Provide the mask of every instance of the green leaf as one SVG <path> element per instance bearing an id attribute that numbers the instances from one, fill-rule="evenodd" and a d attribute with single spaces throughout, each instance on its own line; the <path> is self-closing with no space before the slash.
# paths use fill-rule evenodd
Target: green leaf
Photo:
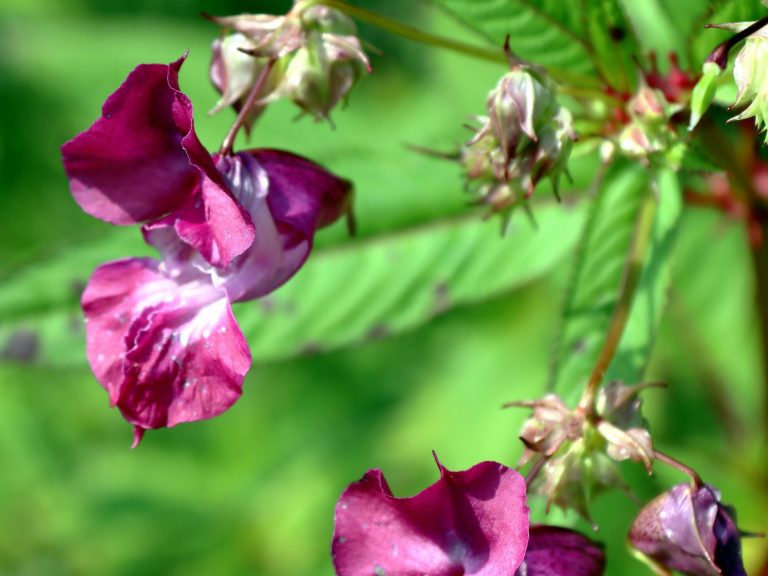
<path id="1" fill-rule="evenodd" d="M 434 0 L 500 48 L 503 44 L 505 37 L 509 35 L 512 50 L 521 57 L 548 68 L 556 68 L 574 73 L 587 75 L 595 73 L 595 67 L 591 58 L 589 46 L 582 35 L 583 27 L 579 13 L 571 3 L 557 0 Z"/>
<path id="2" fill-rule="evenodd" d="M 593 58 L 597 64 L 602 75 L 610 85 L 622 92 L 632 92 L 636 83 L 637 71 L 636 60 L 641 54 L 634 30 L 627 19 L 623 8 L 617 0 L 582 0 L 581 7 L 584 16 L 586 37 L 589 38 L 594 54 Z"/>
<path id="3" fill-rule="evenodd" d="M 602 347 L 620 295 L 629 249 L 642 199 L 648 194 L 653 178 L 646 167 L 621 160 L 609 167 L 599 188 L 599 194 L 593 206 L 574 265 L 571 281 L 563 307 L 562 322 L 555 348 L 549 386 L 569 403 L 577 400 L 593 369 Z M 651 242 L 627 326 L 608 374 L 609 378 L 619 378 L 631 382 L 641 379 L 659 321 L 669 279 L 669 259 L 680 214 L 680 191 L 673 172 L 665 170 L 659 173 L 656 180 L 660 205 L 654 219 Z"/>
<path id="4" fill-rule="evenodd" d="M 545 205 L 536 210 L 537 229 L 520 215 L 513 220 L 506 236 L 501 237 L 496 223 L 464 218 L 416 228 L 409 231 L 317 251 L 294 280 L 264 300 L 236 305 L 234 313 L 251 346 L 254 360 L 262 362 L 286 358 L 307 352 L 332 349 L 409 330 L 454 307 L 500 295 L 549 271 L 575 246 L 585 210 L 579 206 Z M 81 365 L 85 362 L 81 314 L 78 305 L 79 293 L 94 266 L 103 260 L 104 255 L 131 254 L 125 250 L 127 237 L 121 234 L 97 244 L 68 251 L 65 255 L 16 274 L 0 288 L 0 354 L 20 360 L 33 355 L 39 364 L 54 366 Z"/>

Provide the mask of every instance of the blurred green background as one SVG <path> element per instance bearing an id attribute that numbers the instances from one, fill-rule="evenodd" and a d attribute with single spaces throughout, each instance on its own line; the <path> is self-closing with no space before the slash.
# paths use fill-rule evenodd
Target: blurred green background
<path id="1" fill-rule="evenodd" d="M 383 469 L 396 495 L 412 495 L 438 477 L 430 452 L 434 448 L 447 468 L 459 470 L 490 458 L 513 466 L 521 452 L 517 434 L 525 413 L 499 410 L 502 402 L 542 395 L 569 258 L 560 258 L 548 273 L 484 302 L 452 308 L 424 325 L 391 337 L 373 330 L 366 341 L 344 349 L 252 366 L 243 397 L 228 413 L 212 421 L 149 433 L 139 449 L 130 451 L 131 432 L 84 364 L 53 366 L 0 347 L 0 575 L 331 575 L 329 550 L 335 501 L 346 485 L 374 466 Z M 230 112 L 207 116 L 217 97 L 206 78 L 210 43 L 218 31 L 197 13 L 280 12 L 289 3 L 227 0 L 0 0 L 0 308 L 13 279 L 57 263 L 80 281 L 61 284 L 43 273 L 40 281 L 73 306 L 93 266 L 77 260 L 84 249 L 102 251 L 104 259 L 148 253 L 134 229 L 117 229 L 84 215 L 70 197 L 59 157 L 59 146 L 97 118 L 101 104 L 138 62 L 170 62 L 189 49 L 180 84 L 194 103 L 198 134 L 208 147 L 215 150 L 233 118 Z M 646 410 L 657 446 L 696 468 L 738 508 L 744 529 L 767 530 L 768 502 L 763 401 L 749 256 L 740 226 L 715 215 L 691 210 L 684 221 L 669 307 L 648 378 L 669 382 L 668 390 L 647 393 Z M 309 156 L 356 183 L 359 236 L 349 241 L 341 225 L 319 234 L 318 253 L 341 243 L 375 242 L 381 233 L 416 228 L 433 220 L 467 212 L 460 174 L 454 165 L 409 152 L 406 143 L 446 150 L 465 139 L 468 115 L 481 112 L 485 95 L 504 68 L 404 42 L 363 25 L 363 35 L 382 52 L 373 58 L 375 72 L 354 91 L 348 109 L 334 113 L 335 130 L 307 119 L 294 122 L 296 111 L 284 102 L 272 106 L 254 131 L 252 145 L 282 147 Z M 638 504 L 618 492 L 598 501 L 594 516 L 609 552 L 608 574 L 634 576 L 649 572 L 625 552 L 624 537 Z M 444 34 L 481 42 L 443 13 L 419 2 L 378 0 L 359 4 L 393 15 L 406 12 L 409 23 Z M 636 465 L 622 466 L 642 502 L 683 478 L 663 467 L 650 479 Z M 750 574 L 767 574 L 765 541 L 750 540 L 743 546 Z M 77 312 L 59 344 L 76 357 L 84 344 Z M 571 162 L 577 186 L 587 187 L 594 167 L 579 156 Z M 530 232 L 529 223 L 517 216 L 505 241 L 514 252 L 516 235 Z M 14 322 L 22 324 L 47 310 L 20 309 Z M 556 514 L 535 521 L 572 520 Z"/>

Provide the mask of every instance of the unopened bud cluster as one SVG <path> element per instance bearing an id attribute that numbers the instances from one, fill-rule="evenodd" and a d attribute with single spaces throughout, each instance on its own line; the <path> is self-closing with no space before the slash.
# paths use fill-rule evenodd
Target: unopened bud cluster
<path id="1" fill-rule="evenodd" d="M 475 136 L 461 149 L 461 157 L 469 182 L 480 197 L 480 202 L 488 204 L 494 212 L 508 212 L 518 201 L 531 196 L 539 182 L 545 177 L 549 177 L 556 192 L 560 176 L 565 169 L 575 136 L 570 113 L 557 103 L 554 86 L 542 71 L 523 63 L 513 63 L 510 71 L 505 74 L 487 97 L 487 116 L 477 117 L 481 125 Z"/>
<path id="2" fill-rule="evenodd" d="M 231 106 L 239 110 L 254 89 L 258 90 L 254 105 L 249 108 L 247 125 L 251 124 L 269 102 L 282 98 L 290 99 L 306 113 L 318 120 L 328 119 L 332 109 L 345 98 L 350 90 L 362 75 L 370 71 L 370 64 L 361 46 L 354 22 L 344 14 L 327 6 L 313 5 L 298 1 L 287 15 L 282 16 L 260 15 L 245 15 L 212 18 L 215 22 L 232 32 L 214 42 L 211 69 L 211 80 L 222 96 L 212 112 Z"/>

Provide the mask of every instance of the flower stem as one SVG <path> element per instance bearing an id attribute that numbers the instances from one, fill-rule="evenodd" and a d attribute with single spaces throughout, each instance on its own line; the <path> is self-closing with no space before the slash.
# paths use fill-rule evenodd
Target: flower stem
<path id="1" fill-rule="evenodd" d="M 220 155 L 231 155 L 233 148 L 235 139 L 239 131 L 245 123 L 248 116 L 256 103 L 260 91 L 270 74 L 276 62 L 276 58 L 271 58 L 261 71 L 255 83 L 244 104 L 241 108 L 233 124 L 230 128 L 223 141 L 220 150 Z"/>
<path id="2" fill-rule="evenodd" d="M 642 201 L 638 214 L 632 239 L 629 250 L 619 298 L 602 349 L 594 367 L 579 405 L 589 413 L 593 413 L 594 402 L 605 373 L 609 367 L 617 349 L 624 331 L 631 309 L 634 296 L 642 274 L 644 261 L 650 241 L 656 210 L 657 202 L 653 195 L 648 193 Z"/>
<path id="3" fill-rule="evenodd" d="M 489 49 L 446 38 L 426 32 L 383 15 L 352 5 L 340 0 L 318 0 L 310 3 L 324 5 L 341 11 L 353 17 L 400 36 L 414 41 L 447 49 L 480 59 L 493 62 L 506 63 L 507 59 L 501 48 L 495 49 Z"/>
<path id="4" fill-rule="evenodd" d="M 508 63 L 508 59 L 501 47 L 491 49 L 455 40 L 427 32 L 399 21 L 366 9 L 351 5 L 342 0 L 306 0 L 299 5 L 305 7 L 317 4 L 325 5 L 343 12 L 350 16 L 407 39 L 424 44 L 449 50 L 482 60 L 500 63 Z M 563 92 L 577 97 L 613 101 L 612 97 L 601 90 L 598 82 L 591 78 L 577 74 L 567 70 L 547 66 L 547 71 L 552 77 L 565 84 L 562 88 Z"/>
<path id="5" fill-rule="evenodd" d="M 662 462 L 688 475 L 691 479 L 694 489 L 697 489 L 703 486 L 703 481 L 697 472 L 676 459 L 664 453 L 654 449 L 654 459 Z"/>

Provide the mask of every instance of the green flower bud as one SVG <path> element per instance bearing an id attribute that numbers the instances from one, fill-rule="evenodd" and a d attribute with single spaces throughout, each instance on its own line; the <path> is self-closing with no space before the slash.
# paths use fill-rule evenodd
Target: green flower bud
<path id="1" fill-rule="evenodd" d="M 310 31 L 307 35 L 307 39 L 304 46 L 298 50 L 289 63 L 282 80 L 274 93 L 274 97 L 286 97 L 290 99 L 306 112 L 318 119 L 327 119 L 331 110 L 346 97 L 349 91 L 363 74 L 370 71 L 370 66 L 367 58 L 355 36 L 341 36 L 324 32 Z"/>
<path id="2" fill-rule="evenodd" d="M 525 64 L 514 64 L 510 72 L 504 75 L 487 97 L 487 116 L 478 117 L 482 125 L 475 136 L 462 149 L 459 156 L 467 175 L 468 181 L 480 198 L 480 202 L 490 205 L 493 212 L 502 212 L 506 217 L 513 206 L 532 195 L 538 183 L 545 177 L 550 177 L 557 194 L 559 178 L 565 169 L 575 136 L 572 125 L 572 118 L 568 110 L 559 106 L 556 100 L 554 88 L 542 73 Z"/>
<path id="3" fill-rule="evenodd" d="M 749 104 L 741 113 L 731 119 L 731 121 L 736 121 L 754 117 L 758 129 L 764 129 L 768 116 L 768 31 L 761 29 L 746 40 L 743 47 L 735 59 L 733 73 L 738 89 L 738 93 L 733 107 Z M 768 143 L 768 134 L 766 134 L 766 143 Z"/>

